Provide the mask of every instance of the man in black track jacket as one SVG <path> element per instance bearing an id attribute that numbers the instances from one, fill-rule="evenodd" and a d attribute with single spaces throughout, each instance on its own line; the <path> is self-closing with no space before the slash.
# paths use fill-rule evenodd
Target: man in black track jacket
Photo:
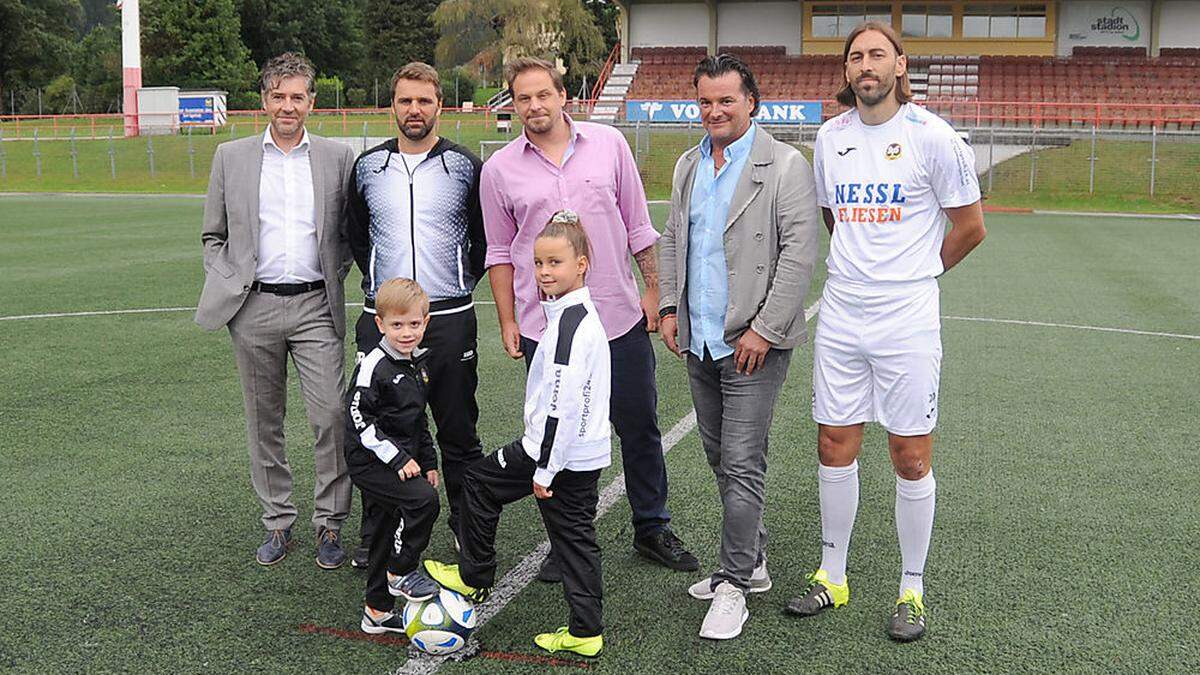
<path id="1" fill-rule="evenodd" d="M 379 343 L 380 335 L 374 320 L 374 293 L 388 278 L 412 278 L 423 287 L 431 299 L 430 322 L 421 347 L 428 351 L 427 364 L 430 380 L 429 404 L 437 429 L 446 489 L 451 507 L 449 526 L 457 533 L 463 471 L 483 453 L 477 433 L 477 322 L 471 295 L 484 270 L 485 241 L 478 193 L 481 162 L 472 152 L 435 134 L 441 107 L 441 89 L 437 71 L 424 63 L 411 63 L 398 70 L 392 79 L 393 109 L 400 135 L 364 152 L 355 163 L 350 201 L 350 244 L 363 277 L 364 311 L 356 326 L 356 338 L 359 360 Z M 374 513 L 364 502 L 363 541 L 354 556 L 353 565 L 364 567 Z"/>

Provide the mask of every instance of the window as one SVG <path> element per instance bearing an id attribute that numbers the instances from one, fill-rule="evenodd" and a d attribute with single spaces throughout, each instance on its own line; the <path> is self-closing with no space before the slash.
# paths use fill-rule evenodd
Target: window
<path id="1" fill-rule="evenodd" d="M 891 5 L 883 3 L 842 2 L 840 3 L 825 3 L 812 5 L 811 16 L 811 31 L 813 37 L 845 37 L 858 25 L 865 21 L 876 21 L 891 24 Z"/>
<path id="2" fill-rule="evenodd" d="M 951 6 L 947 5 L 930 3 L 903 3 L 902 8 L 902 37 L 917 37 L 948 38 L 952 36 L 952 27 L 953 19 Z"/>
<path id="3" fill-rule="evenodd" d="M 1016 3 L 981 4 L 969 3 L 964 6 L 963 19 L 963 38 L 1044 38 L 1046 31 L 1046 3 Z"/>

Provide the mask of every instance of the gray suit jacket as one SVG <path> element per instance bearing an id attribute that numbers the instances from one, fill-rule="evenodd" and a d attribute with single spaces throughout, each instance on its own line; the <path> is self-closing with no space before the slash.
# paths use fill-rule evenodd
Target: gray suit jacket
<path id="1" fill-rule="evenodd" d="M 728 303 L 724 326 L 724 341 L 732 347 L 747 328 L 751 328 L 778 349 L 790 349 L 807 340 L 803 302 L 808 291 L 817 255 L 821 219 L 816 202 L 814 175 L 810 165 L 796 148 L 776 140 L 760 125 L 732 198 L 723 239 L 728 275 Z M 660 310 L 676 310 L 678 323 L 678 345 L 681 350 L 689 349 L 689 326 L 687 299 L 687 273 L 690 200 L 701 155 L 698 145 L 685 152 L 677 162 L 674 173 L 670 214 L 660 242 Z"/>
<path id="2" fill-rule="evenodd" d="M 204 212 L 202 234 L 204 268 L 206 275 L 195 318 L 200 326 L 213 331 L 225 326 L 241 308 L 255 279 L 259 239 L 259 192 L 263 155 L 262 134 L 220 144 L 214 155 Z M 345 335 L 344 279 L 352 262 L 347 236 L 347 199 L 355 158 L 354 150 L 348 145 L 309 134 L 311 163 L 320 264 L 326 284 L 326 295 L 336 331 L 341 338 Z"/>

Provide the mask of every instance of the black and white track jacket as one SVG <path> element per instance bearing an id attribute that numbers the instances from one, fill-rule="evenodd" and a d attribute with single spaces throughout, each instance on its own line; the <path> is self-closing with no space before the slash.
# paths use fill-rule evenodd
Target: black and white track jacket
<path id="1" fill-rule="evenodd" d="M 346 393 L 347 425 L 346 457 L 349 464 L 361 464 L 375 458 L 397 471 L 411 459 L 415 459 L 423 472 L 437 468 L 437 458 L 425 411 L 428 381 L 424 362 L 429 350 L 415 349 L 411 358 L 403 356 L 388 344 L 385 339 L 359 362 L 352 376 L 352 382 Z"/>
<path id="2" fill-rule="evenodd" d="M 448 307 L 460 308 L 469 303 L 473 289 L 483 274 L 486 244 L 479 198 L 481 162 L 471 151 L 441 137 L 421 163 L 407 167 L 395 137 L 361 154 L 355 162 L 350 200 L 349 242 L 362 275 L 367 310 L 372 312 L 375 292 L 384 281 L 398 277 L 415 279 L 431 298 L 434 313 Z"/>
<path id="3" fill-rule="evenodd" d="M 611 449 L 609 416 L 611 367 L 608 340 L 588 290 L 584 287 L 551 301 L 542 302 L 547 318 L 547 326 L 528 372 L 524 413 L 525 430 L 522 442 L 525 453 L 538 464 L 533 478 L 538 484 L 549 487 L 559 470 L 589 471 L 609 466 Z"/>

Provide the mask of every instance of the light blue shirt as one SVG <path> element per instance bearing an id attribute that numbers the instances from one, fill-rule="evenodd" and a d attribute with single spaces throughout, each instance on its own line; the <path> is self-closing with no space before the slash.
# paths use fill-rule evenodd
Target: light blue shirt
<path id="1" fill-rule="evenodd" d="M 690 352 L 703 359 L 705 346 L 715 361 L 730 355 L 735 351 L 724 342 L 724 329 L 728 300 L 728 282 L 723 237 L 729 213 L 730 204 L 753 143 L 756 127 L 753 122 L 745 134 L 723 150 L 725 161 L 719 171 L 715 171 L 710 137 L 705 136 L 700 145 L 701 159 L 697 168 L 690 203 L 687 271 L 688 314 L 690 330 Z"/>

